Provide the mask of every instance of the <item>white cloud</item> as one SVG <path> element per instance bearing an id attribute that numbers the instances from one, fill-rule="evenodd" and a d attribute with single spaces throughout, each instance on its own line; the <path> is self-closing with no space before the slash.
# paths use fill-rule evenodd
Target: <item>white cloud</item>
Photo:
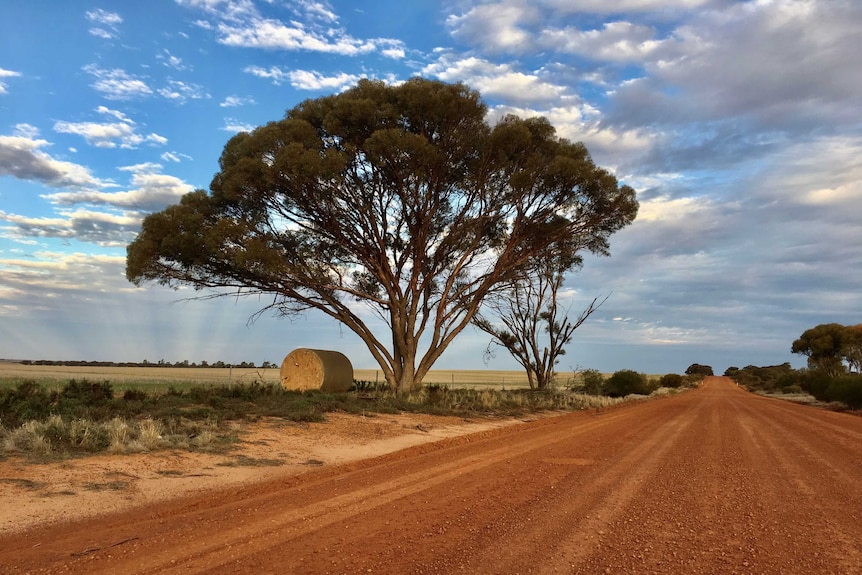
<path id="1" fill-rule="evenodd" d="M 89 34 L 105 39 L 114 39 L 118 34 L 118 26 L 124 21 L 119 14 L 100 9 L 85 12 L 86 19 L 93 23 L 100 25 L 89 29 Z"/>
<path id="2" fill-rule="evenodd" d="M 139 229 L 142 218 L 140 214 L 120 215 L 80 209 L 73 211 L 60 213 L 60 217 L 28 217 L 0 211 L 0 219 L 14 225 L 13 237 L 18 236 L 26 238 L 55 238 L 67 240 L 73 239 L 106 247 L 120 247 L 129 243 Z"/>
<path id="3" fill-rule="evenodd" d="M 731 4 L 720 9 L 699 12 L 674 30 L 645 64 L 644 78 L 621 86 L 612 97 L 614 109 L 611 119 L 615 122 L 654 124 L 660 122 L 686 124 L 690 122 L 735 119 L 762 131 L 775 129 L 786 130 L 838 129 L 858 120 L 858 95 L 862 90 L 862 75 L 858 74 L 858 60 L 855 55 L 862 52 L 862 38 L 857 31 L 862 18 L 862 4 L 840 2 L 800 2 L 793 0 L 772 0 Z M 739 123 L 732 128 L 739 133 Z"/>
<path id="4" fill-rule="evenodd" d="M 0 288 L 0 315 L 11 315 L 23 318 L 33 314 L 47 313 L 54 317 L 69 310 L 73 301 L 92 301 L 101 307 L 107 296 L 112 296 L 133 289 L 124 278 L 125 257 L 120 255 L 73 253 L 62 253 L 51 251 L 35 251 L 28 259 L 0 257 L 0 265 L 7 289 Z"/>
<path id="5" fill-rule="evenodd" d="M 15 124 L 13 135 L 18 136 L 25 138 L 31 139 L 35 139 L 39 136 L 40 132 L 38 128 L 29 124 L 25 123 Z"/>
<path id="6" fill-rule="evenodd" d="M 174 151 L 165 152 L 159 157 L 164 161 L 168 161 L 178 163 L 184 160 L 192 160 L 193 158 L 186 154 L 181 153 Z"/>
<path id="7" fill-rule="evenodd" d="M 633 24 L 629 22 L 618 21 L 605 23 L 601 30 L 583 30 L 571 27 L 561 28 L 549 28 L 542 31 L 537 43 L 550 50 L 576 54 L 599 60 L 618 62 L 641 62 L 664 46 L 664 42 L 655 39 L 656 31 L 649 26 Z"/>
<path id="8" fill-rule="evenodd" d="M 158 94 L 165 98 L 181 104 L 183 104 L 191 99 L 207 99 L 211 97 L 206 91 L 204 87 L 193 83 L 186 83 L 181 81 L 169 80 L 167 86 L 158 90 Z"/>
<path id="9" fill-rule="evenodd" d="M 257 77 L 271 80 L 276 85 L 280 85 L 289 79 L 289 72 L 283 70 L 277 66 L 273 66 L 268 69 L 257 66 L 248 66 L 242 70 Z"/>
<path id="10" fill-rule="evenodd" d="M 106 98 L 112 100 L 124 100 L 152 95 L 153 91 L 143 80 L 120 69 L 105 70 L 93 63 L 83 67 L 84 71 L 94 77 L 95 81 L 91 86 Z"/>
<path id="11" fill-rule="evenodd" d="M 222 23 L 218 25 L 220 43 L 230 46 L 270 49 L 297 50 L 338 54 L 352 56 L 373 52 L 377 47 L 373 41 L 363 41 L 342 33 L 335 33 L 330 37 L 307 29 L 301 24 L 295 21 L 288 25 L 276 20 L 257 18 L 239 25 Z"/>
<path id="12" fill-rule="evenodd" d="M 14 71 L 4 69 L 0 67 L 0 95 L 7 93 L 6 84 L 1 80 L 4 78 L 20 77 L 21 73 Z"/>
<path id="13" fill-rule="evenodd" d="M 758 195 L 764 203 L 781 205 L 793 219 L 813 219 L 818 212 L 823 218 L 836 224 L 842 221 L 856 222 L 858 213 L 862 213 L 862 138 L 850 136 L 832 136 L 797 143 L 789 146 L 769 158 L 768 168 L 756 174 L 754 180 L 770 182 Z M 750 185 L 756 185 L 753 180 Z"/>
<path id="14" fill-rule="evenodd" d="M 344 88 L 355 84 L 361 77 L 351 74 L 343 73 L 333 76 L 325 76 L 317 71 L 294 70 L 287 73 L 291 84 L 294 88 L 302 90 L 331 90 Z"/>
<path id="15" fill-rule="evenodd" d="M 221 108 L 222 107 L 237 107 L 247 105 L 252 105 L 256 103 L 253 97 L 250 96 L 246 97 L 235 96 L 233 95 L 225 98 L 225 100 L 219 104 Z"/>
<path id="16" fill-rule="evenodd" d="M 191 8 L 200 9 L 211 16 L 230 21 L 236 21 L 245 19 L 258 13 L 251 0 L 175 0 L 179 5 Z"/>
<path id="17" fill-rule="evenodd" d="M 293 9 L 301 15 L 305 15 L 331 23 L 336 23 L 338 20 L 338 16 L 322 2 L 318 2 L 311 0 L 296 0 L 293 4 Z"/>
<path id="18" fill-rule="evenodd" d="M 236 133 L 243 132 L 251 132 L 257 127 L 247 122 L 242 122 L 234 118 L 225 118 L 225 125 L 221 129 L 225 131 Z"/>
<path id="19" fill-rule="evenodd" d="M 19 136 L 0 136 L 0 176 L 7 175 L 18 179 L 39 182 L 50 187 L 61 188 L 67 187 L 79 189 L 87 189 L 107 187 L 114 184 L 95 178 L 85 166 L 55 159 L 40 149 L 49 145 L 48 141 Z"/>
<path id="20" fill-rule="evenodd" d="M 614 14 L 632 12 L 665 12 L 673 10 L 683 10 L 690 11 L 710 4 L 714 0 L 617 0 L 610 2 L 603 0 L 542 0 L 541 3 L 557 11 L 570 14 L 581 13 Z"/>
<path id="21" fill-rule="evenodd" d="M 288 22 L 262 16 L 250 1 L 210 0 L 176 0 L 181 5 L 202 10 L 218 22 L 198 21 L 199 27 L 217 30 L 218 42 L 230 46 L 267 49 L 297 50 L 354 56 L 374 52 L 379 52 L 389 58 L 403 58 L 405 53 L 404 43 L 400 40 L 391 38 L 357 39 L 338 26 L 338 16 L 325 3 L 308 0 L 293 2 L 288 5 L 297 18 Z"/>
<path id="22" fill-rule="evenodd" d="M 481 45 L 490 52 L 504 51 L 513 52 L 525 51 L 531 47 L 533 42 L 531 31 L 525 28 L 540 19 L 540 10 L 526 2 L 499 2 L 478 5 L 461 15 L 450 15 L 446 22 L 455 38 Z"/>
<path id="23" fill-rule="evenodd" d="M 74 134 L 84 137 L 88 144 L 103 148 L 113 148 L 118 147 L 126 149 L 133 149 L 144 143 L 156 146 L 167 144 L 167 139 L 155 133 L 144 135 L 138 133 L 134 122 L 121 112 L 101 106 L 95 110 L 104 115 L 111 116 L 119 121 L 108 123 L 88 122 L 75 122 L 59 121 L 55 123 L 54 130 L 59 133 Z"/>
<path id="24" fill-rule="evenodd" d="M 181 196 L 193 190 L 193 186 L 176 177 L 155 172 L 162 167 L 157 164 L 148 163 L 121 168 L 132 173 L 131 184 L 134 188 L 128 191 L 114 192 L 85 191 L 56 193 L 43 196 L 54 204 L 64 206 L 81 204 L 106 206 L 140 212 L 150 212 L 159 210 L 178 201 Z"/>
<path id="25" fill-rule="evenodd" d="M 459 59 L 443 54 L 436 62 L 426 66 L 422 71 L 422 75 L 431 75 L 448 82 L 462 81 L 476 89 L 485 96 L 494 96 L 516 101 L 535 101 L 560 99 L 565 96 L 566 87 L 543 80 L 535 73 L 527 74 L 514 70 L 510 64 L 497 64 L 475 57 L 470 57 Z"/>
<path id="26" fill-rule="evenodd" d="M 155 57 L 161 61 L 164 66 L 180 71 L 189 70 L 191 67 L 182 63 L 182 59 L 174 55 L 169 50 L 165 49 Z"/>
<path id="27" fill-rule="evenodd" d="M 89 21 L 100 24 L 111 26 L 116 26 L 122 23 L 123 21 L 122 17 L 117 13 L 109 12 L 103 9 L 97 9 L 95 10 L 86 12 L 86 17 Z"/>

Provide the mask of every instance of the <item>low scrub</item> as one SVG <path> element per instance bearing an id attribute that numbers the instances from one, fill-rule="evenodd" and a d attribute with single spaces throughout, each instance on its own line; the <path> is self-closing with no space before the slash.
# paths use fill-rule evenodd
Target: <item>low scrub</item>
<path id="1" fill-rule="evenodd" d="M 801 379 L 801 387 L 820 401 L 829 402 L 840 402 L 852 409 L 862 409 L 862 374 L 849 374 L 836 377 L 832 377 L 821 371 L 816 370 L 805 374 Z"/>
<path id="2" fill-rule="evenodd" d="M 638 395 L 649 395 L 658 388 L 658 385 L 650 380 L 645 374 L 639 373 L 632 370 L 620 370 L 611 375 L 605 382 L 603 390 L 605 394 L 611 397 L 622 397 L 633 394 Z"/>
<path id="3" fill-rule="evenodd" d="M 476 389 L 450 389 L 445 386 L 429 385 L 417 392 L 399 396 L 373 385 L 358 385 L 353 392 L 336 394 L 314 391 L 287 391 L 276 385 L 255 383 L 229 386 L 196 386 L 180 390 L 173 388 L 159 394 L 130 389 L 116 395 L 108 382 L 96 383 L 72 380 L 58 390 L 48 390 L 33 382 L 25 381 L 12 388 L 0 389 L 0 445 L 3 453 L 24 453 L 39 457 L 103 452 L 132 453 L 168 448 L 199 450 L 221 449 L 236 439 L 236 421 L 255 420 L 261 417 L 277 417 L 293 421 L 314 422 L 324 421 L 327 412 L 366 413 L 420 412 L 439 415 L 478 416 L 502 415 L 509 416 L 546 410 L 576 410 L 606 407 L 623 401 L 618 397 L 610 397 L 561 389 L 547 391 Z M 646 391 L 643 386 L 625 394 Z"/>
<path id="4" fill-rule="evenodd" d="M 171 448 L 206 451 L 229 442 L 228 435 L 212 423 L 195 422 L 190 420 L 162 422 L 150 418 L 130 421 L 117 417 L 101 422 L 84 419 L 67 420 L 58 415 L 53 415 L 44 421 L 31 420 L 14 429 L 0 429 L 0 444 L 5 453 L 21 453 L 37 457 L 76 455 L 101 452 L 120 454 L 147 452 L 160 449 Z"/>

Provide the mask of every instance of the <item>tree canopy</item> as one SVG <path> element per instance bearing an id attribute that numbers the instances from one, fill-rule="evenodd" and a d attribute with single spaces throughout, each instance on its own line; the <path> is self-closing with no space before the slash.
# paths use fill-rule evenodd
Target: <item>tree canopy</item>
<path id="1" fill-rule="evenodd" d="M 845 326 L 837 323 L 819 324 L 803 332 L 799 338 L 792 343 L 791 349 L 792 353 L 804 355 L 808 358 L 808 367 L 823 371 L 833 377 L 846 372 L 843 362 L 846 362 L 850 370 L 858 372 L 862 369 L 862 325 Z"/>
<path id="2" fill-rule="evenodd" d="M 608 254 L 610 235 L 632 222 L 639 207 L 633 190 L 593 163 L 584 145 L 559 138 L 547 119 L 508 116 L 491 126 L 479 94 L 465 86 L 416 78 L 397 86 L 365 80 L 342 94 L 308 100 L 288 111 L 283 119 L 234 136 L 225 146 L 209 191 L 197 190 L 184 196 L 179 203 L 147 217 L 137 238 L 128 248 L 127 278 L 136 284 L 153 281 L 172 286 L 188 285 L 218 294 L 270 295 L 268 309 L 286 315 L 317 309 L 340 322 L 363 340 L 393 389 L 401 392 L 417 387 L 434 362 L 471 321 L 485 297 L 527 273 L 533 256 L 557 241 L 597 254 Z M 383 338 L 361 310 L 371 310 L 387 327 Z"/>
<path id="3" fill-rule="evenodd" d="M 696 363 L 694 363 L 687 368 L 685 372 L 686 375 L 692 375 L 713 376 L 714 372 L 712 367 L 708 365 L 703 365 Z"/>

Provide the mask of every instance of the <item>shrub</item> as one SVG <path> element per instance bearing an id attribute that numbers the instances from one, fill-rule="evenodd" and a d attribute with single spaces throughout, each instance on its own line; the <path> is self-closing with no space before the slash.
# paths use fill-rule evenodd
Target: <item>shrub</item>
<path id="1" fill-rule="evenodd" d="M 87 406 L 100 405 L 113 398 L 113 389 L 111 384 L 106 381 L 101 383 L 91 382 L 85 380 L 77 381 L 73 379 L 68 382 L 63 388 L 60 393 L 61 398 L 67 400 L 77 400 L 82 404 Z"/>
<path id="2" fill-rule="evenodd" d="M 612 397 L 622 397 L 631 394 L 649 395 L 654 390 L 645 375 L 631 370 L 621 370 L 616 372 L 605 382 L 604 389 L 604 393 Z"/>
<path id="3" fill-rule="evenodd" d="M 147 399 L 147 394 L 145 391 L 137 389 L 126 389 L 123 394 L 123 400 L 128 402 L 131 401 L 143 401 Z"/>
<path id="4" fill-rule="evenodd" d="M 682 387 L 684 383 L 684 379 L 682 375 L 676 374 L 666 374 L 660 378 L 659 383 L 661 387 L 673 388 L 677 388 Z"/>
<path id="5" fill-rule="evenodd" d="M 819 400 L 824 401 L 829 401 L 827 392 L 832 379 L 828 374 L 822 371 L 815 370 L 805 373 L 800 379 L 800 384 L 803 389 Z"/>
<path id="6" fill-rule="evenodd" d="M 843 403 L 852 409 L 857 409 L 862 408 L 862 376 L 857 374 L 841 376 L 832 380 L 826 391 L 827 401 L 835 401 Z"/>
<path id="7" fill-rule="evenodd" d="M 695 363 L 691 365 L 686 369 L 685 373 L 689 375 L 714 376 L 713 368 L 707 365 L 703 365 Z"/>
<path id="8" fill-rule="evenodd" d="M 582 385 L 581 389 L 585 394 L 594 395 L 601 395 L 604 383 L 604 377 L 602 373 L 595 369 L 587 369 L 581 372 L 581 381 Z"/>
<path id="9" fill-rule="evenodd" d="M 20 383 L 13 389 L 0 389 L 0 416 L 4 425 L 8 427 L 17 427 L 30 420 L 42 420 L 47 418 L 51 413 L 52 400 L 42 387 L 33 381 L 28 380 Z"/>

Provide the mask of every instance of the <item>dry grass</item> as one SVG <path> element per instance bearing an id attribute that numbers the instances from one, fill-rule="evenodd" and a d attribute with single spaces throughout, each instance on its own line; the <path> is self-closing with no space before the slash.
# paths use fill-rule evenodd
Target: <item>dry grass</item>
<path id="1" fill-rule="evenodd" d="M 219 451 L 229 446 L 236 438 L 236 426 L 227 425 L 220 429 L 216 423 L 181 420 L 172 421 L 168 429 L 162 422 L 148 418 L 143 420 L 128 420 L 118 417 L 102 422 L 80 419 L 65 420 L 60 416 L 52 415 L 45 421 L 29 421 L 14 429 L 0 429 L 0 453 L 17 453 L 36 458 L 59 457 L 75 454 L 102 452 L 117 454 L 144 453 L 166 448 L 177 448 L 195 451 Z"/>
<path id="2" fill-rule="evenodd" d="M 280 368 L 234 368 L 192 367 L 188 368 L 160 367 L 105 367 L 24 365 L 16 363 L 0 361 L 0 382 L 26 379 L 45 384 L 53 382 L 58 385 L 69 380 L 110 381 L 118 391 L 134 385 L 150 385 L 165 387 L 169 385 L 232 384 L 258 382 L 280 384 Z M 427 385 L 444 385 L 455 388 L 525 389 L 529 387 L 524 370 L 431 370 L 423 381 Z M 359 381 L 376 382 L 386 381 L 380 369 L 354 369 L 354 379 Z M 557 387 L 569 387 L 574 379 L 572 372 L 560 372 L 557 376 Z M 659 375 L 648 375 L 653 380 Z M 606 378 L 611 374 L 604 374 Z"/>
<path id="3" fill-rule="evenodd" d="M 280 368 L 184 368 L 128 367 L 39 366 L 0 362 L 0 379 L 28 379 L 40 382 L 55 382 L 60 383 L 70 380 L 111 381 L 118 389 L 131 384 L 218 384 L 259 382 L 264 383 L 280 383 Z M 452 387 L 485 387 L 515 389 L 529 387 L 524 371 L 488 370 L 432 370 L 425 379 L 426 384 L 446 385 Z M 384 380 L 382 371 L 373 369 L 354 369 L 354 379 L 371 382 Z M 571 375 L 563 373 L 560 378 L 564 379 Z"/>

